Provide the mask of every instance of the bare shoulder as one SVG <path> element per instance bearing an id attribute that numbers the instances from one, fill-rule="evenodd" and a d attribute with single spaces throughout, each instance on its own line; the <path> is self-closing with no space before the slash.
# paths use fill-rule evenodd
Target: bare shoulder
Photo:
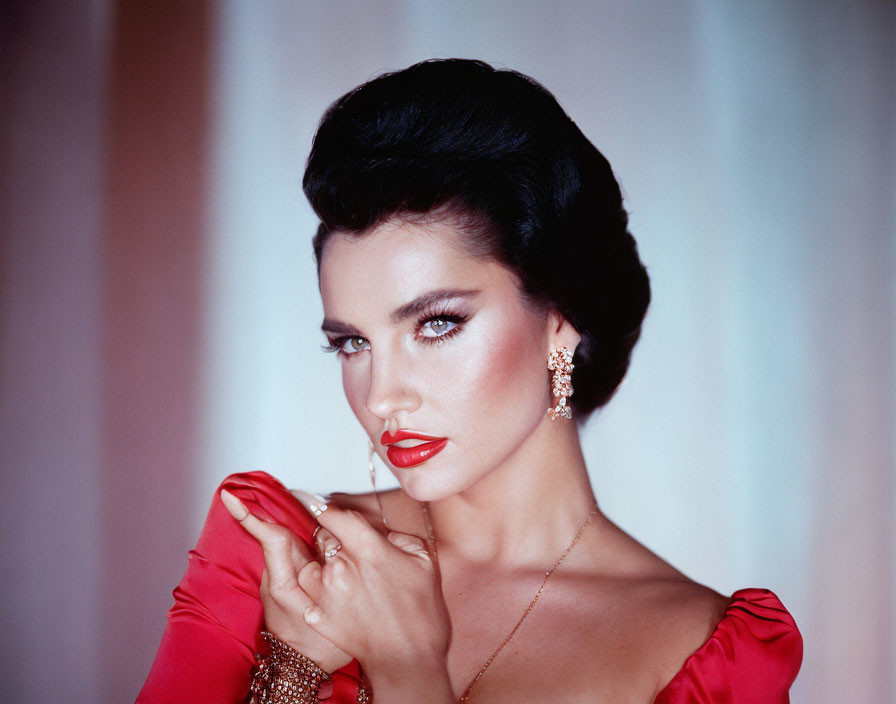
<path id="1" fill-rule="evenodd" d="M 700 647 L 711 635 L 728 606 L 729 599 L 710 588 L 687 578 L 683 577 L 678 579 L 646 579 L 642 583 L 633 585 L 633 595 L 646 621 L 652 624 L 655 633 L 663 635 L 671 655 L 679 661 L 681 654 L 689 655 Z"/>
<path id="2" fill-rule="evenodd" d="M 646 580 L 631 591 L 641 616 L 641 642 L 650 642 L 655 645 L 651 664 L 656 680 L 656 694 L 680 671 L 688 657 L 698 650 L 708 641 L 725 612 L 730 599 L 709 588 L 688 578 L 673 580 Z"/>
<path id="3" fill-rule="evenodd" d="M 651 643 L 651 670 L 655 673 L 658 692 L 680 670 L 685 660 L 709 639 L 724 614 L 730 599 L 688 577 L 611 523 L 605 537 L 616 559 L 605 573 L 619 591 L 620 600 L 625 602 L 627 640 L 633 643 Z"/>

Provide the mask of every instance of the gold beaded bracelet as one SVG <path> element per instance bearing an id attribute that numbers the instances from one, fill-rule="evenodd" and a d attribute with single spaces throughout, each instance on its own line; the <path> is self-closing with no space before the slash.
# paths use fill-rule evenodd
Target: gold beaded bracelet
<path id="1" fill-rule="evenodd" d="M 265 656 L 255 654 L 258 661 L 250 688 L 251 698 L 248 704 L 318 704 L 319 700 L 318 695 L 321 682 L 330 680 L 331 676 L 311 660 L 271 633 L 262 631 L 262 636 L 269 645 L 269 654 Z M 357 704 L 373 704 L 372 692 L 366 679 L 363 675 L 358 694 Z"/>
<path id="2" fill-rule="evenodd" d="M 359 686 L 357 704 L 373 704 L 372 690 L 366 677 L 362 674 L 362 680 Z"/>
<path id="3" fill-rule="evenodd" d="M 330 675 L 311 660 L 269 632 L 262 632 L 262 636 L 269 645 L 270 653 L 263 657 L 257 654 L 258 664 L 253 674 L 253 679 L 250 687 L 251 697 L 249 704 L 315 704 L 319 703 L 318 694 L 321 682 L 331 679 Z"/>

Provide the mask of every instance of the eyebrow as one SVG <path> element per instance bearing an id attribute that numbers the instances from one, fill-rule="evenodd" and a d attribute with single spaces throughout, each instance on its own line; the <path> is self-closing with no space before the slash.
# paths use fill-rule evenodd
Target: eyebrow
<path id="1" fill-rule="evenodd" d="M 417 315 L 436 303 L 444 300 L 458 298 L 472 298 L 479 294 L 480 290 L 458 289 L 443 289 L 430 292 L 422 295 L 396 309 L 389 315 L 393 323 L 398 323 L 410 317 Z"/>
<path id="2" fill-rule="evenodd" d="M 437 302 L 457 298 L 472 298 L 478 295 L 482 291 L 473 289 L 442 289 L 428 292 L 397 308 L 390 313 L 390 320 L 394 323 L 398 323 L 408 318 L 419 314 Z M 325 318 L 320 327 L 325 333 L 362 336 L 360 332 L 355 326 L 335 319 Z"/>

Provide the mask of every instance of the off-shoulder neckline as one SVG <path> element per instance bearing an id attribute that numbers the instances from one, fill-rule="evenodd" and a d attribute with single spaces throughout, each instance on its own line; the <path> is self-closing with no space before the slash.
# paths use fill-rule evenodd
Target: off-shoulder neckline
<path id="1" fill-rule="evenodd" d="M 771 620 L 747 608 L 747 605 L 780 613 L 790 619 L 789 613 L 780 600 L 771 590 L 760 588 L 745 588 L 733 592 L 723 613 L 710 634 L 705 641 L 684 660 L 681 667 L 675 674 L 657 693 L 657 698 L 673 685 L 687 673 L 692 663 L 701 658 L 710 647 L 718 640 L 721 633 L 733 619 L 741 618 L 746 611 L 752 618 L 763 620 Z"/>

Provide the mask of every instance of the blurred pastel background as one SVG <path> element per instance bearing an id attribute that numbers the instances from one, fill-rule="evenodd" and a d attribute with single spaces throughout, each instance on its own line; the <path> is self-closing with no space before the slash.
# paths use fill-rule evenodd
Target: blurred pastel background
<path id="1" fill-rule="evenodd" d="M 896 5 L 883 1 L 426 1 L 8 1 L 0 5 L 2 168 L 0 172 L 0 587 L 0 699 L 21 704 L 132 702 L 148 671 L 172 596 L 218 481 L 231 472 L 265 468 L 292 487 L 365 490 L 366 446 L 342 396 L 337 361 L 320 353 L 320 308 L 309 241 L 315 222 L 299 187 L 315 124 L 330 101 L 375 74 L 433 56 L 475 57 L 526 72 L 545 84 L 616 168 L 654 289 L 654 302 L 628 378 L 617 398 L 586 427 L 583 438 L 598 499 L 612 518 L 689 575 L 725 593 L 747 585 L 773 588 L 794 614 L 806 640 L 804 666 L 792 693 L 794 702 L 895 702 L 896 322 Z"/>

